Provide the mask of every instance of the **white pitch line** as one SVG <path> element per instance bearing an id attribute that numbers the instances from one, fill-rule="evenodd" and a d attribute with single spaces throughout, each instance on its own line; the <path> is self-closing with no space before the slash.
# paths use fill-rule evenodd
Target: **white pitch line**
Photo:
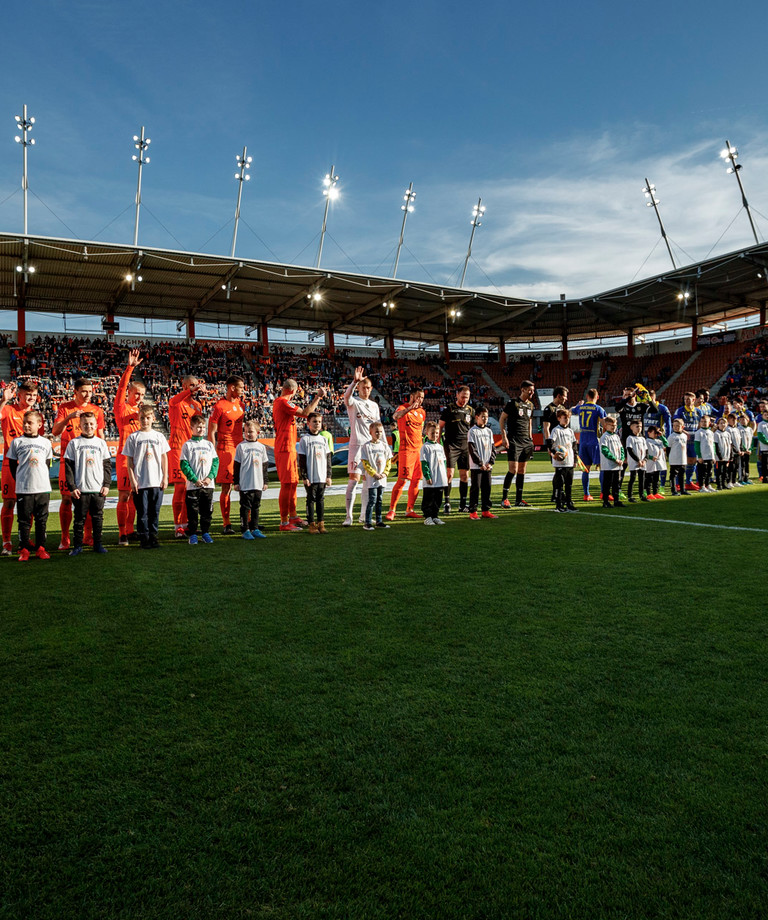
<path id="1" fill-rule="evenodd" d="M 698 527 L 736 531 L 754 532 L 768 534 L 768 529 L 714 524 L 699 522 L 683 521 L 671 519 L 663 519 L 647 517 L 637 517 L 632 515 L 622 514 L 613 514 L 607 515 L 581 511 L 580 514 L 587 516 L 594 516 L 602 518 L 603 520 L 619 518 L 627 520 L 656 522 Z"/>

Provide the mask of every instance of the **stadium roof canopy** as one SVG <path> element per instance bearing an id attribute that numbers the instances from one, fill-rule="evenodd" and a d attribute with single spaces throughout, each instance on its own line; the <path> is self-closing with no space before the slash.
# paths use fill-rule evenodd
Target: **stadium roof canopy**
<path id="1" fill-rule="evenodd" d="M 565 333 L 572 340 L 676 328 L 754 314 L 768 298 L 768 244 L 761 244 L 707 260 L 593 296 L 569 301 L 530 301 L 504 295 L 360 274 L 175 251 L 6 233 L 0 235 L 0 309 L 22 309 L 55 314 L 83 314 L 163 320 L 275 327 L 380 338 L 391 334 L 398 338 L 426 342 L 449 340 L 473 343 L 560 341 Z"/>

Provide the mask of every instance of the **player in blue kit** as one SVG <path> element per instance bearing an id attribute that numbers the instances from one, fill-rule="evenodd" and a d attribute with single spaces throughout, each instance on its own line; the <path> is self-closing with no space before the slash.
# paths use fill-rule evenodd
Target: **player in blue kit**
<path id="1" fill-rule="evenodd" d="M 657 407 L 655 411 L 649 409 L 645 417 L 645 427 L 647 432 L 651 426 L 656 427 L 661 436 L 668 441 L 672 433 L 672 415 L 666 405 L 657 401 L 655 390 L 649 390 L 649 397 Z M 661 488 L 665 487 L 667 472 L 665 463 L 659 473 Z"/>
<path id="2" fill-rule="evenodd" d="M 605 409 L 597 404 L 599 396 L 598 391 L 594 388 L 587 390 L 587 401 L 578 404 L 574 409 L 574 413 L 578 416 L 580 428 L 579 448 L 578 449 L 579 457 L 586 468 L 582 473 L 582 483 L 585 502 L 594 500 L 590 494 L 589 479 L 589 472 L 592 467 L 600 468 L 600 447 L 599 442 L 601 421 L 606 415 Z"/>
<path id="3" fill-rule="evenodd" d="M 688 439 L 687 450 L 687 457 L 685 486 L 687 491 L 699 491 L 699 485 L 691 482 L 697 459 L 694 446 L 695 434 L 699 427 L 699 421 L 703 413 L 701 409 L 695 405 L 695 393 L 688 392 L 684 394 L 684 405 L 677 409 L 673 416 L 673 420 L 677 419 L 681 420 Z"/>

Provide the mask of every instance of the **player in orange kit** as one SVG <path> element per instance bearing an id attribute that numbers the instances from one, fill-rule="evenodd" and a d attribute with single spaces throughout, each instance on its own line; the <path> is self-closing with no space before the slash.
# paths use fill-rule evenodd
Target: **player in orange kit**
<path id="1" fill-rule="evenodd" d="M 299 532 L 304 522 L 299 518 L 296 508 L 296 499 L 299 476 L 296 448 L 297 438 L 296 417 L 306 417 L 316 409 L 320 401 L 326 394 L 325 388 L 320 387 L 309 405 L 304 410 L 292 401 L 299 386 L 294 379 L 290 378 L 283 383 L 280 396 L 275 400 L 272 408 L 275 433 L 274 456 L 280 482 L 279 505 L 281 523 L 280 531 Z"/>
<path id="2" fill-rule="evenodd" d="M 0 511 L 0 524 L 2 535 L 2 555 L 9 556 L 12 552 L 12 537 L 14 510 L 16 499 L 15 482 L 10 470 L 8 452 L 12 439 L 23 435 L 23 415 L 36 406 L 38 395 L 37 384 L 29 380 L 18 385 L 10 384 L 0 395 L 0 422 L 2 426 L 3 442 L 3 454 L 2 471 L 0 475 L 0 487 L 2 491 L 2 511 Z M 16 396 L 16 404 L 10 402 Z M 38 434 L 43 434 L 42 426 Z"/>
<path id="3" fill-rule="evenodd" d="M 172 503 L 176 538 L 186 538 L 187 515 L 185 497 L 187 481 L 180 469 L 180 456 L 182 447 L 192 436 L 190 421 L 193 416 L 202 415 L 203 406 L 195 397 L 205 392 L 205 383 L 193 375 L 186 375 L 182 382 L 182 391 L 169 399 L 169 418 L 170 428 L 168 462 L 169 483 L 174 485 L 174 493 Z"/>
<path id="4" fill-rule="evenodd" d="M 400 440 L 398 459 L 398 478 L 393 488 L 389 510 L 386 516 L 387 520 L 394 520 L 398 501 L 406 483 L 410 480 L 406 513 L 406 517 L 421 518 L 422 516 L 413 510 L 418 495 L 421 476 L 420 452 L 423 442 L 422 433 L 426 415 L 422 406 L 425 392 L 419 388 L 411 390 L 409 402 L 398 407 L 392 418 L 397 421 Z"/>
<path id="5" fill-rule="evenodd" d="M 116 471 L 118 492 L 117 518 L 119 533 L 119 546 L 128 546 L 130 541 L 134 536 L 134 527 L 136 511 L 132 498 L 131 485 L 127 460 L 122 451 L 128 436 L 140 428 L 139 417 L 139 410 L 146 392 L 146 387 L 142 381 L 130 381 L 134 370 L 142 361 L 139 349 L 131 349 L 129 353 L 127 366 L 121 377 L 115 397 L 114 406 L 114 415 L 119 434 L 119 443 L 116 460 Z"/>
<path id="6" fill-rule="evenodd" d="M 103 439 L 105 430 L 105 420 L 103 410 L 92 402 L 94 387 L 93 382 L 87 378 L 80 378 L 75 381 L 74 399 L 60 404 L 52 431 L 52 437 L 60 437 L 60 447 L 59 488 L 61 495 L 61 501 L 59 513 L 61 532 L 60 550 L 68 550 L 70 546 L 69 530 L 72 519 L 72 498 L 66 482 L 64 456 L 69 441 L 80 436 L 80 416 L 85 412 L 92 412 L 96 420 L 96 436 Z M 86 541 L 90 528 L 90 519 L 86 520 Z"/>
<path id="7" fill-rule="evenodd" d="M 222 532 L 226 535 L 235 534 L 230 522 L 231 493 L 234 471 L 234 457 L 237 446 L 243 439 L 243 423 L 244 411 L 241 400 L 245 390 L 245 382 L 242 377 L 234 375 L 226 379 L 226 396 L 218 401 L 215 405 L 208 424 L 208 438 L 216 447 L 219 465 L 216 481 L 221 487 L 220 506 L 224 527 Z"/>

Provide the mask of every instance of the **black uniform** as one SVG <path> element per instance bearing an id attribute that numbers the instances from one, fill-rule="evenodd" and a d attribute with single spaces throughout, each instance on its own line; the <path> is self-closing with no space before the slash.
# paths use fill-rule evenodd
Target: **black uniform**
<path id="1" fill-rule="evenodd" d="M 507 416 L 506 424 L 509 443 L 508 456 L 508 461 L 525 463 L 532 458 L 534 450 L 533 441 L 531 435 L 531 420 L 534 409 L 532 402 L 518 398 L 512 398 L 505 406 L 503 411 Z"/>
<path id="2" fill-rule="evenodd" d="M 631 433 L 630 425 L 634 421 L 640 421 L 640 434 L 644 434 L 644 418 L 647 412 L 658 413 L 658 407 L 656 403 L 648 402 L 638 402 L 633 406 L 629 405 L 627 400 L 622 399 L 615 403 L 615 408 L 620 417 L 621 425 L 620 436 L 624 447 L 626 448 L 626 441 Z"/>
<path id="3" fill-rule="evenodd" d="M 440 417 L 440 421 L 444 422 L 443 443 L 448 468 L 463 470 L 469 470 L 469 456 L 467 444 L 467 435 L 473 423 L 475 412 L 474 408 L 468 404 L 462 407 L 454 403 L 443 408 Z"/>

